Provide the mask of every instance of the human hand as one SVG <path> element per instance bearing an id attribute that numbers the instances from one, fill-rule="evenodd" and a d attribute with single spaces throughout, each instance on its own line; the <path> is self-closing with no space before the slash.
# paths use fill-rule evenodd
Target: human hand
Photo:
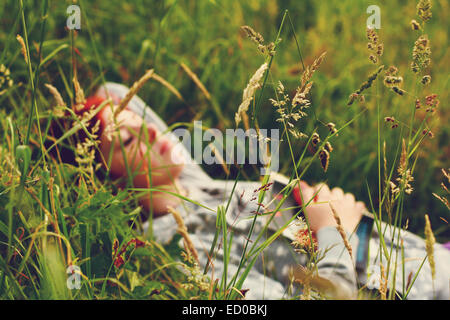
<path id="1" fill-rule="evenodd" d="M 354 195 L 350 193 L 346 193 L 340 188 L 329 189 L 328 185 L 322 183 L 315 186 L 310 186 L 305 182 L 301 180 L 300 184 L 302 203 L 307 204 L 304 210 L 305 216 L 308 220 L 311 230 L 315 232 L 319 231 L 321 228 L 329 226 L 337 226 L 330 204 L 331 204 L 339 216 L 343 227 L 346 232 L 352 233 L 358 224 L 366 208 L 364 203 L 360 201 L 356 201 Z"/>

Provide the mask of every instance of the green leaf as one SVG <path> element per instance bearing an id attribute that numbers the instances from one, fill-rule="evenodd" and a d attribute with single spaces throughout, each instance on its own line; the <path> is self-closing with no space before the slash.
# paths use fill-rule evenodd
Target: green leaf
<path id="1" fill-rule="evenodd" d="M 154 256 L 153 252 L 148 248 L 143 247 L 139 247 L 141 248 L 138 248 L 133 252 L 133 256 L 137 257 L 142 256 Z"/>
<path id="2" fill-rule="evenodd" d="M 16 158 L 21 174 L 21 184 L 22 186 L 24 182 L 28 172 L 31 160 L 31 153 L 32 155 L 31 148 L 27 145 L 18 145 L 16 148 Z"/>

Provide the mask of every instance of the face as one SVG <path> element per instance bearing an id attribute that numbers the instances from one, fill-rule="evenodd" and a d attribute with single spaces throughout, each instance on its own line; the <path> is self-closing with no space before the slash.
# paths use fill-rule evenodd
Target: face
<path id="1" fill-rule="evenodd" d="M 126 109 L 116 116 L 116 122 L 119 128 L 119 132 L 109 129 L 114 127 L 114 123 L 111 110 L 108 106 L 103 109 L 99 115 L 103 129 L 100 139 L 100 150 L 107 162 L 112 152 L 112 158 L 110 170 L 113 176 L 128 178 L 130 173 L 133 177 L 133 181 L 134 187 L 141 188 L 149 188 L 150 186 L 167 185 L 173 184 L 180 174 L 183 167 L 184 166 L 176 161 L 182 157 L 177 152 L 174 144 L 170 139 L 166 137 L 152 124 L 144 123 L 143 118 L 131 111 Z M 121 147 L 119 136 L 123 143 L 124 149 L 124 153 Z M 150 181 L 149 172 L 151 172 L 151 184 Z M 127 164 L 129 169 L 127 172 Z"/>

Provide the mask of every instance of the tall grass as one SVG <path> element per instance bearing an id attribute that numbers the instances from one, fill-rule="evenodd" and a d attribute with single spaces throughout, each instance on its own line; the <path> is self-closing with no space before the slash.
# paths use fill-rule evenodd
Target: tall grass
<path id="1" fill-rule="evenodd" d="M 442 45 L 448 37 L 439 25 L 448 21 L 448 4 L 436 2 L 432 20 L 424 24 L 420 32 L 429 34 L 433 47 L 432 82 L 426 87 L 404 61 L 409 61 L 413 45 L 419 33 L 410 30 L 404 17 L 413 18 L 415 7 L 394 0 L 383 6 L 383 29 L 378 33 L 386 48 L 376 67 L 370 63 L 365 45 L 365 3 L 308 1 L 303 5 L 282 1 L 214 2 L 147 2 L 99 1 L 94 4 L 81 1 L 83 26 L 80 32 L 63 30 L 65 4 L 43 1 L 40 5 L 21 0 L 0 4 L 1 23 L 0 46 L 3 50 L 0 62 L 11 70 L 16 84 L 0 97 L 1 126 L 0 161 L 0 297 L 7 299 L 189 299 L 239 299 L 244 281 L 264 252 L 305 209 L 300 209 L 276 232 L 270 234 L 268 226 L 301 179 L 313 181 L 325 180 L 332 185 L 338 185 L 370 204 L 378 233 L 384 235 L 381 221 L 392 222 L 398 242 L 407 219 L 410 231 L 423 232 L 423 214 L 429 212 L 435 236 L 444 241 L 450 239 L 448 226 L 439 217 L 448 217 L 448 210 L 430 194 L 440 193 L 439 184 L 432 175 L 447 165 L 448 114 L 440 107 L 433 118 L 429 113 L 419 118 L 415 100 L 436 92 L 442 102 L 448 100 L 447 48 Z M 52 100 L 43 84 L 52 83 L 73 105 L 77 95 L 74 79 L 79 79 L 87 95 L 107 79 L 133 85 L 150 67 L 181 95 L 150 80 L 139 93 L 172 127 L 187 126 L 200 115 L 206 127 L 226 127 L 232 123 L 244 88 L 252 72 L 264 63 L 268 64 L 257 91 L 252 94 L 250 118 L 253 127 L 280 127 L 284 143 L 280 151 L 281 171 L 290 178 L 274 211 L 266 212 L 260 206 L 253 218 L 246 242 L 237 271 L 231 280 L 227 275 L 233 233 L 226 223 L 231 197 L 220 208 L 204 208 L 215 212 L 217 220 L 209 256 L 214 257 L 219 243 L 224 251 L 223 274 L 219 280 L 205 278 L 208 266 L 203 270 L 178 247 L 178 236 L 167 247 L 157 243 L 151 233 L 145 239 L 138 231 L 143 229 L 136 193 L 167 192 L 156 188 L 145 190 L 132 187 L 133 173 L 127 164 L 128 186 L 119 191 L 106 169 L 104 180 L 51 156 L 44 143 L 49 137 L 47 124 L 52 120 Z M 278 122 L 273 121 L 279 114 L 268 98 L 278 103 L 283 98 L 278 87 L 281 82 L 291 98 L 313 81 L 307 96 L 311 105 L 294 125 L 308 138 L 299 138 L 285 118 Z M 408 93 L 401 97 L 382 84 L 382 72 L 365 94 L 365 103 L 347 106 L 348 95 L 356 90 L 374 69 L 396 65 L 405 79 L 403 87 Z M 214 176 L 234 181 L 232 194 L 242 175 L 268 184 L 269 176 L 260 177 L 243 166 L 229 166 L 225 171 L 219 166 L 206 169 Z M 404 263 L 391 246 L 387 248 L 382 235 L 379 249 L 388 281 L 404 275 L 390 274 L 391 266 Z M 273 39 L 273 47 L 261 53 L 239 30 L 241 25 L 251 25 L 267 39 Z M 66 268 L 71 265 L 81 266 L 81 290 L 68 290 Z M 63 136 L 77 143 L 76 131 L 87 131 L 86 122 L 71 115 L 76 124 Z M 12 41 L 17 33 L 24 37 L 27 62 L 21 59 L 19 46 Z M 307 268 L 316 273 L 320 256 L 311 251 Z M 308 78 L 306 74 L 325 50 L 326 55 L 318 71 Z M 256 222 L 262 215 L 269 217 L 261 232 L 253 235 Z M 407 170 L 415 177 L 413 195 L 407 195 Z M 326 168 L 321 160 L 321 152 L 332 142 L 334 151 L 328 155 Z M 420 271 L 420 266 L 409 285 L 402 288 L 402 298 L 406 298 Z M 399 127 L 392 129 L 382 119 L 393 115 Z M 61 138 L 51 146 L 57 153 L 63 142 Z M 398 192 L 393 193 L 390 184 L 397 177 Z M 313 145 L 313 133 L 322 137 L 320 144 Z M 270 201 L 262 191 L 257 202 Z M 11 10 L 16 13 L 13 23 L 6 15 Z M 336 123 L 337 129 L 330 132 L 329 122 Z M 180 195 L 173 194 L 185 201 L 195 201 Z M 390 290 L 387 298 L 393 299 L 395 290 Z M 313 237 L 306 218 L 311 243 Z M 427 138 L 432 129 L 435 139 Z M 299 22 L 299 15 L 308 16 Z M 119 141 L 124 155 L 123 141 Z"/>

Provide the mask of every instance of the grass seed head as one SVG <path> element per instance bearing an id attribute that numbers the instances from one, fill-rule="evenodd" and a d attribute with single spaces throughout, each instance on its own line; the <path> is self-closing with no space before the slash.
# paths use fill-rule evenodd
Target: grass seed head
<path id="1" fill-rule="evenodd" d="M 334 206 L 333 206 L 331 202 L 329 202 L 329 205 L 332 211 L 334 219 L 335 219 L 337 225 L 337 229 L 341 236 L 343 240 L 345 246 L 351 258 L 352 257 L 353 259 L 353 253 L 352 248 L 349 241 L 346 233 L 343 227 L 342 222 L 338 213 Z"/>
<path id="2" fill-rule="evenodd" d="M 426 22 L 431 19 L 432 15 L 432 10 L 431 12 L 432 4 L 431 0 L 419 0 L 419 2 L 416 8 L 417 8 L 417 15 L 425 22 Z"/>
<path id="3" fill-rule="evenodd" d="M 21 53 L 24 59 L 26 64 L 28 64 L 28 56 L 26 46 L 23 38 L 18 33 L 16 37 L 16 38 L 19 43 L 21 47 Z"/>
<path id="4" fill-rule="evenodd" d="M 384 51 L 384 47 L 383 43 L 379 42 L 379 37 L 375 29 L 371 28 L 367 28 L 367 29 L 366 33 L 368 41 L 367 47 L 369 50 L 370 54 L 369 59 L 372 63 L 376 64 L 381 56 L 382 56 Z"/>
<path id="5" fill-rule="evenodd" d="M 261 85 L 260 82 L 264 75 L 268 67 L 268 63 L 263 63 L 258 69 L 251 78 L 249 82 L 243 92 L 243 97 L 242 102 L 239 107 L 237 113 L 236 111 L 235 117 L 236 127 L 240 123 L 242 119 L 241 117 L 242 113 L 246 113 L 247 112 L 251 102 L 257 89 L 259 89 Z"/>
<path id="6" fill-rule="evenodd" d="M 66 107 L 67 105 L 64 101 L 61 95 L 57 89 L 53 86 L 49 84 L 45 84 L 46 88 L 47 87 L 54 98 L 56 102 L 56 105 L 54 109 L 53 110 L 54 115 L 57 117 L 62 117 L 64 116 L 64 112 L 63 107 Z"/>
<path id="7" fill-rule="evenodd" d="M 431 83 L 431 77 L 430 75 L 426 75 L 421 79 L 421 83 L 424 85 L 427 85 Z"/>
<path id="8" fill-rule="evenodd" d="M 426 250 L 432 274 L 432 278 L 434 281 L 436 273 L 436 272 L 434 256 L 434 245 L 436 242 L 433 232 L 431 228 L 431 224 L 428 216 L 426 213 L 425 218 L 425 228 L 426 246 Z"/>
<path id="9" fill-rule="evenodd" d="M 319 152 L 319 157 L 321 164 L 322 167 L 325 173 L 327 171 L 329 164 L 330 155 L 328 151 L 324 149 Z"/>
<path id="10" fill-rule="evenodd" d="M 311 143 L 312 143 L 314 147 L 317 147 L 320 142 L 321 142 L 320 137 L 318 134 L 319 133 L 314 132 L 312 135 L 311 139 Z"/>
<path id="11" fill-rule="evenodd" d="M 406 91 L 396 86 L 394 86 L 393 88 L 392 86 L 392 91 L 401 96 L 403 96 L 406 92 Z"/>
<path id="12" fill-rule="evenodd" d="M 275 54 L 275 44 L 272 42 L 266 45 L 264 43 L 264 39 L 262 35 L 249 26 L 245 25 L 246 26 L 241 26 L 241 30 L 243 30 L 248 38 L 254 42 L 257 46 L 258 50 L 265 55 L 272 56 Z"/>
<path id="13" fill-rule="evenodd" d="M 410 22 L 412 30 L 419 30 L 421 29 L 420 25 L 417 21 L 413 19 L 414 20 L 410 20 L 412 21 Z"/>
<path id="14" fill-rule="evenodd" d="M 411 70 L 415 73 L 419 73 L 430 65 L 431 61 L 431 53 L 430 42 L 427 35 L 421 35 L 415 42 L 413 49 L 411 66 Z"/>

